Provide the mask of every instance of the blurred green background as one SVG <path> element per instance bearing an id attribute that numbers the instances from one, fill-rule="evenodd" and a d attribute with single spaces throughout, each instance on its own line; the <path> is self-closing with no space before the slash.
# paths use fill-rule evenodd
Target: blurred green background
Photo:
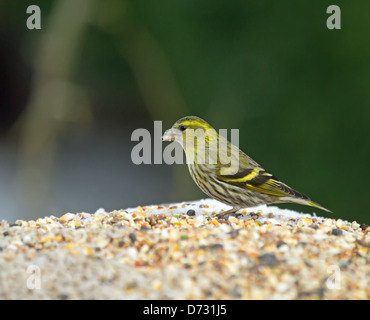
<path id="1" fill-rule="evenodd" d="M 67 212 L 94 211 L 100 207 L 111 210 L 141 205 L 206 198 L 192 181 L 185 165 L 134 165 L 131 161 L 131 149 L 137 143 L 131 141 L 131 132 L 137 128 L 146 128 L 153 132 L 153 120 L 163 120 L 163 131 L 184 115 L 198 115 L 217 128 L 240 128 L 240 147 L 275 176 L 333 211 L 332 217 L 370 223 L 369 203 L 370 41 L 370 1 L 286 1 L 166 0 L 112 0 L 108 1 L 80 0 L 34 1 L 41 8 L 42 30 L 29 30 L 26 26 L 28 1 L 3 1 L 0 7 L 0 219 L 34 219 L 52 214 L 58 216 Z M 342 30 L 328 30 L 326 8 L 333 3 L 341 8 Z M 328 214 L 311 208 L 286 204 L 278 206 L 324 215 Z"/>

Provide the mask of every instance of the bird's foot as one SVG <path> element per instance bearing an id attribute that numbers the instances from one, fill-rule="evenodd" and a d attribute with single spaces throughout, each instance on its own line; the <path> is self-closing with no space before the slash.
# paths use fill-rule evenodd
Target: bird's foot
<path id="1" fill-rule="evenodd" d="M 232 208 L 232 209 L 222 212 L 218 214 L 216 214 L 216 216 L 218 219 L 223 218 L 227 215 L 230 214 L 234 213 L 238 211 L 237 209 Z"/>

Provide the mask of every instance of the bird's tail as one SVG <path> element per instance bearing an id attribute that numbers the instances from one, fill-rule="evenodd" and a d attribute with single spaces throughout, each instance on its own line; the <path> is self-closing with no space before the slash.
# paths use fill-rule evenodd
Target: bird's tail
<path id="1" fill-rule="evenodd" d="M 321 209 L 322 210 L 332 213 L 333 212 L 328 209 L 327 209 L 319 204 L 309 199 L 306 200 L 306 199 L 291 198 L 290 200 L 294 203 L 306 205 Z"/>
<path id="2" fill-rule="evenodd" d="M 328 212 L 332 213 L 332 211 L 322 206 L 317 203 L 314 202 L 310 200 L 311 201 L 306 201 L 306 204 L 310 206 L 315 207 Z"/>
<path id="3" fill-rule="evenodd" d="M 294 197 L 290 197 L 288 198 L 284 198 L 285 201 L 288 202 L 299 204 L 306 205 L 321 209 L 322 210 L 332 213 L 332 211 L 309 199 L 310 198 L 304 199 Z"/>

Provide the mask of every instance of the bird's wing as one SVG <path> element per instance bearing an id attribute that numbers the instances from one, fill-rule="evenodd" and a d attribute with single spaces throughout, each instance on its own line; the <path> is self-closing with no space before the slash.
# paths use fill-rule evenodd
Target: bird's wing
<path id="1" fill-rule="evenodd" d="M 223 182 L 237 186 L 244 189 L 248 189 L 254 191 L 270 195 L 280 197 L 295 197 L 303 199 L 310 199 L 302 193 L 296 191 L 280 181 L 275 177 L 267 172 L 263 169 L 259 167 L 255 168 L 241 168 L 236 174 L 230 175 L 217 175 L 218 180 Z"/>
<path id="2" fill-rule="evenodd" d="M 286 201 L 308 205 L 330 212 L 331 211 L 314 202 L 307 196 L 291 188 L 266 171 L 257 163 L 240 150 L 232 145 L 228 151 L 232 155 L 231 159 L 234 159 L 229 166 L 221 165 L 216 166 L 216 176 L 219 181 L 245 189 L 277 197 L 282 198 Z"/>
<path id="3" fill-rule="evenodd" d="M 257 163 L 238 148 L 230 143 L 222 137 L 220 137 L 220 144 L 225 143 L 228 155 L 224 152 L 219 154 L 225 157 L 228 156 L 230 161 L 230 165 L 223 165 L 219 163 L 217 167 L 217 179 L 220 181 L 237 186 L 243 189 L 247 189 L 266 194 L 279 197 L 294 197 L 302 199 L 309 199 L 308 197 L 284 184 L 271 174 L 267 172 Z"/>

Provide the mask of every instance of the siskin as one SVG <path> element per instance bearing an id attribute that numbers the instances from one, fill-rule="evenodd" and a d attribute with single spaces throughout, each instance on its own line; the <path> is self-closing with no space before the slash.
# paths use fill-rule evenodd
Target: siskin
<path id="1" fill-rule="evenodd" d="M 257 163 L 238 148 L 216 132 L 207 122 L 198 117 L 190 116 L 179 120 L 168 130 L 163 134 L 162 141 L 175 141 L 181 144 L 185 152 L 188 166 L 191 176 L 200 189 L 209 196 L 233 208 L 217 215 L 219 217 L 235 212 L 243 208 L 253 207 L 261 204 L 284 203 L 294 203 L 311 206 L 330 212 L 331 211 L 314 202 L 307 196 L 291 188 L 266 171 Z"/>

